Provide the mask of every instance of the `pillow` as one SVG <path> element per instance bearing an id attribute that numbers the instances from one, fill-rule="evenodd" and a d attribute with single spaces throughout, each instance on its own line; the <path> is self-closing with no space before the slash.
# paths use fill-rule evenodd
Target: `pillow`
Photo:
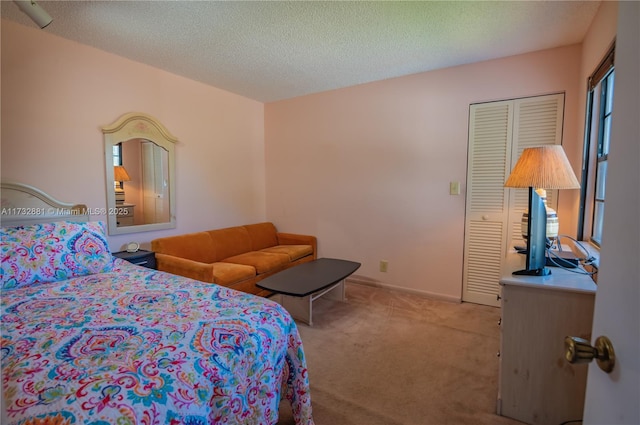
<path id="1" fill-rule="evenodd" d="M 105 236 L 105 226 L 103 222 L 75 222 L 64 221 L 58 222 L 6 228 L 1 229 L 0 253 L 2 257 L 1 271 L 2 289 L 22 287 L 38 283 L 58 281 L 111 270 L 113 261 Z"/>

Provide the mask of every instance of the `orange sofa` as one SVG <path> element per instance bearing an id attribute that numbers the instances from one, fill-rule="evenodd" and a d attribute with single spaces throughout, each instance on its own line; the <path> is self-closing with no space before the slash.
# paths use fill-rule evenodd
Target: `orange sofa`
<path id="1" fill-rule="evenodd" d="M 278 232 L 273 223 L 266 222 L 167 237 L 152 240 L 151 247 L 155 253 L 158 270 L 224 286 L 262 296 L 270 295 L 270 292 L 257 287 L 256 283 L 266 277 L 292 266 L 317 259 L 317 238 L 313 236 Z"/>

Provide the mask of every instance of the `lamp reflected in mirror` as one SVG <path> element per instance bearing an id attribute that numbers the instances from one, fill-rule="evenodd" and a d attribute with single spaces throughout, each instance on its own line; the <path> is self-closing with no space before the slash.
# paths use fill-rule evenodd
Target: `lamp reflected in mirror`
<path id="1" fill-rule="evenodd" d="M 115 199 L 116 205 L 122 205 L 125 200 L 124 181 L 131 181 L 131 179 L 125 168 L 122 166 L 114 166 L 114 173 L 115 195 Z"/>

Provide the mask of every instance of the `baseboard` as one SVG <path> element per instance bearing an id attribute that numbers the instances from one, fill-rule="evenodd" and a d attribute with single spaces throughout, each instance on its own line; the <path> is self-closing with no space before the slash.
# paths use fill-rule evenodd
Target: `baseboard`
<path id="1" fill-rule="evenodd" d="M 346 279 L 346 283 L 351 283 L 380 288 L 421 296 L 427 298 L 443 301 L 454 303 L 461 303 L 462 301 L 460 297 L 453 296 L 410 288 L 396 286 L 383 283 L 374 279 L 368 278 L 364 276 L 352 275 Z"/>

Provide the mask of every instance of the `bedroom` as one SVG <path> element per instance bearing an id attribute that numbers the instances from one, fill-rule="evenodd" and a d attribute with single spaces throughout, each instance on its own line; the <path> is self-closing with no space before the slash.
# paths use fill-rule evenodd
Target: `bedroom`
<path id="1" fill-rule="evenodd" d="M 93 208 L 106 206 L 102 139 L 99 129 L 127 111 L 145 111 L 159 118 L 182 141 L 177 150 L 178 227 L 174 231 L 178 233 L 270 219 L 288 230 L 318 235 L 320 252 L 347 257 L 358 251 L 363 261 L 362 274 L 441 299 L 459 300 L 462 263 L 464 197 L 448 195 L 449 181 L 465 182 L 468 105 L 473 102 L 566 90 L 565 150 L 577 170 L 580 162 L 584 96 L 582 83 L 608 46 L 615 32 L 616 7 L 606 3 L 598 16 L 607 36 L 581 44 L 388 80 L 280 102 L 266 104 L 240 96 L 28 27 L 2 20 L 2 178 L 32 184 L 61 199 L 81 199 Z M 302 160 L 288 156 L 295 144 L 320 138 L 336 141 L 320 151 L 309 146 Z M 559 213 L 575 217 L 576 201 L 563 196 Z M 110 247 L 116 251 L 130 241 L 131 236 L 110 237 Z M 134 235 L 143 245 L 166 232 Z M 380 258 L 389 260 L 389 272 L 382 276 L 376 269 Z M 373 135 L 379 138 L 376 149 L 363 149 L 362 143 Z M 448 98 L 446 103 L 424 100 L 423 92 Z M 284 122 L 300 126 L 284 140 Z M 426 124 L 414 114 L 434 113 Z M 569 231 L 577 225 L 566 219 L 562 224 Z M 356 117 L 345 117 L 345 111 L 360 111 Z M 355 141 L 345 144 L 337 132 Z M 417 151 L 405 158 L 393 153 Z M 478 85 L 479 75 L 484 77 L 482 86 Z M 392 136 L 394 150 L 388 150 Z"/>

